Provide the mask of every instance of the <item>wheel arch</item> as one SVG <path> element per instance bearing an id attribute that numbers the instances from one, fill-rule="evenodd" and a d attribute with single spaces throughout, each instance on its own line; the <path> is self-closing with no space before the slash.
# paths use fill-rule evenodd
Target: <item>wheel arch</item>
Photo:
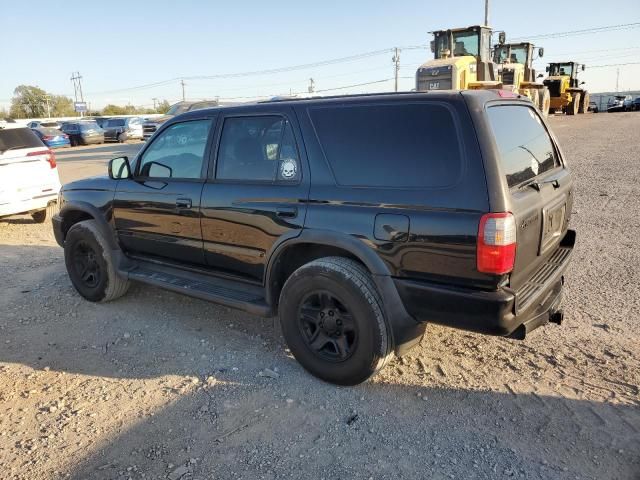
<path id="1" fill-rule="evenodd" d="M 59 215 L 62 220 L 62 229 L 63 241 L 72 226 L 81 221 L 88 220 L 95 220 L 97 225 L 111 249 L 117 249 L 119 248 L 111 227 L 102 212 L 96 207 L 89 203 L 81 201 L 66 201 L 60 210 Z"/>

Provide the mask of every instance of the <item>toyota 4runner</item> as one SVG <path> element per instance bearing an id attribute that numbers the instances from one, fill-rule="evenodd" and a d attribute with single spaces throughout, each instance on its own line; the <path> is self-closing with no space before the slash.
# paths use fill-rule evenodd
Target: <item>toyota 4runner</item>
<path id="1" fill-rule="evenodd" d="M 555 137 L 531 103 L 506 91 L 477 91 L 386 94 L 275 101 L 240 106 L 192 111 L 168 120 L 132 161 L 124 157 L 110 160 L 108 176 L 81 180 L 65 185 L 60 194 L 61 211 L 52 219 L 56 238 L 64 249 L 66 265 L 72 284 L 85 299 L 100 303 L 124 295 L 131 280 L 141 282 L 264 316 L 278 315 L 286 342 L 302 366 L 319 378 L 339 384 L 358 384 L 379 370 L 393 351 L 401 355 L 421 339 L 429 322 L 483 333 L 521 339 L 539 325 L 562 321 L 561 292 L 576 233 L 568 228 L 573 200 L 573 181 Z"/>

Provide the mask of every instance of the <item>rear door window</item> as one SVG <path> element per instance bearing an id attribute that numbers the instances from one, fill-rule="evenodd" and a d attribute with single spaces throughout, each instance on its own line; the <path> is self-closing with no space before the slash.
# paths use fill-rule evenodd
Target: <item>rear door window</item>
<path id="1" fill-rule="evenodd" d="M 26 148 L 35 148 L 44 146 L 42 142 L 32 130 L 24 128 L 19 128 L 15 129 L 4 129 L 0 130 L 0 154 L 10 150 L 16 150 Z"/>
<path id="2" fill-rule="evenodd" d="M 488 108 L 487 112 L 498 148 L 502 167 L 509 187 L 514 187 L 561 165 L 549 135 L 540 118 L 533 108 L 519 105 L 502 105 Z"/>
<path id="3" fill-rule="evenodd" d="M 342 185 L 366 187 L 414 188 L 450 186 L 458 181 L 462 168 L 462 160 L 455 122 L 450 110 L 443 105 L 425 102 L 412 104 L 395 104 L 317 107 L 310 110 L 310 116 L 320 143 L 338 184 Z"/>

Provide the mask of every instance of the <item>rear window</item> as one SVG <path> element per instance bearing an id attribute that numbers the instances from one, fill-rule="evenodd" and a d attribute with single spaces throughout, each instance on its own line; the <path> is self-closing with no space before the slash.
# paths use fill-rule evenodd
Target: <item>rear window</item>
<path id="1" fill-rule="evenodd" d="M 462 162 L 456 128 L 451 112 L 443 105 L 422 103 L 418 104 L 320 107 L 310 110 L 310 115 L 323 150 L 339 185 L 401 188 L 440 187 L 455 184 L 459 177 Z"/>
<path id="2" fill-rule="evenodd" d="M 97 123 L 95 122 L 88 122 L 81 124 L 81 126 L 80 127 L 82 131 L 95 130 L 96 130 L 99 128 Z"/>
<path id="3" fill-rule="evenodd" d="M 509 187 L 516 186 L 548 171 L 560 165 L 550 138 L 540 118 L 532 108 L 518 105 L 503 105 L 488 108 L 487 112 L 489 119 L 499 151 L 500 159 Z"/>
<path id="4" fill-rule="evenodd" d="M 4 153 L 5 151 L 26 148 L 35 148 L 44 146 L 41 140 L 30 129 L 24 128 L 19 128 L 15 129 L 0 129 L 0 153 Z"/>

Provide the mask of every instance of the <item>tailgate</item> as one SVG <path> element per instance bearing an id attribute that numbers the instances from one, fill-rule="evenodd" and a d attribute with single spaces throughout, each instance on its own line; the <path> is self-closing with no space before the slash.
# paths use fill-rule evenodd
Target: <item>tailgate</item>
<path id="1" fill-rule="evenodd" d="M 32 198 L 46 192 L 55 191 L 59 183 L 56 169 L 52 167 L 48 160 L 49 154 L 42 149 L 33 149 L 30 156 L 21 151 L 20 154 L 0 155 L 0 197 L 11 199 L 12 201 Z"/>
<path id="2" fill-rule="evenodd" d="M 573 203 L 573 183 L 571 175 L 564 165 L 546 127 L 541 120 L 536 110 L 528 106 L 508 104 L 489 107 L 487 111 L 498 148 L 501 171 L 508 188 L 509 208 L 516 220 L 516 254 L 514 267 L 510 277 L 509 286 L 517 292 L 544 271 L 551 274 L 549 265 L 557 265 L 556 259 L 564 256 L 558 254 L 558 248 L 567 231 Z"/>

